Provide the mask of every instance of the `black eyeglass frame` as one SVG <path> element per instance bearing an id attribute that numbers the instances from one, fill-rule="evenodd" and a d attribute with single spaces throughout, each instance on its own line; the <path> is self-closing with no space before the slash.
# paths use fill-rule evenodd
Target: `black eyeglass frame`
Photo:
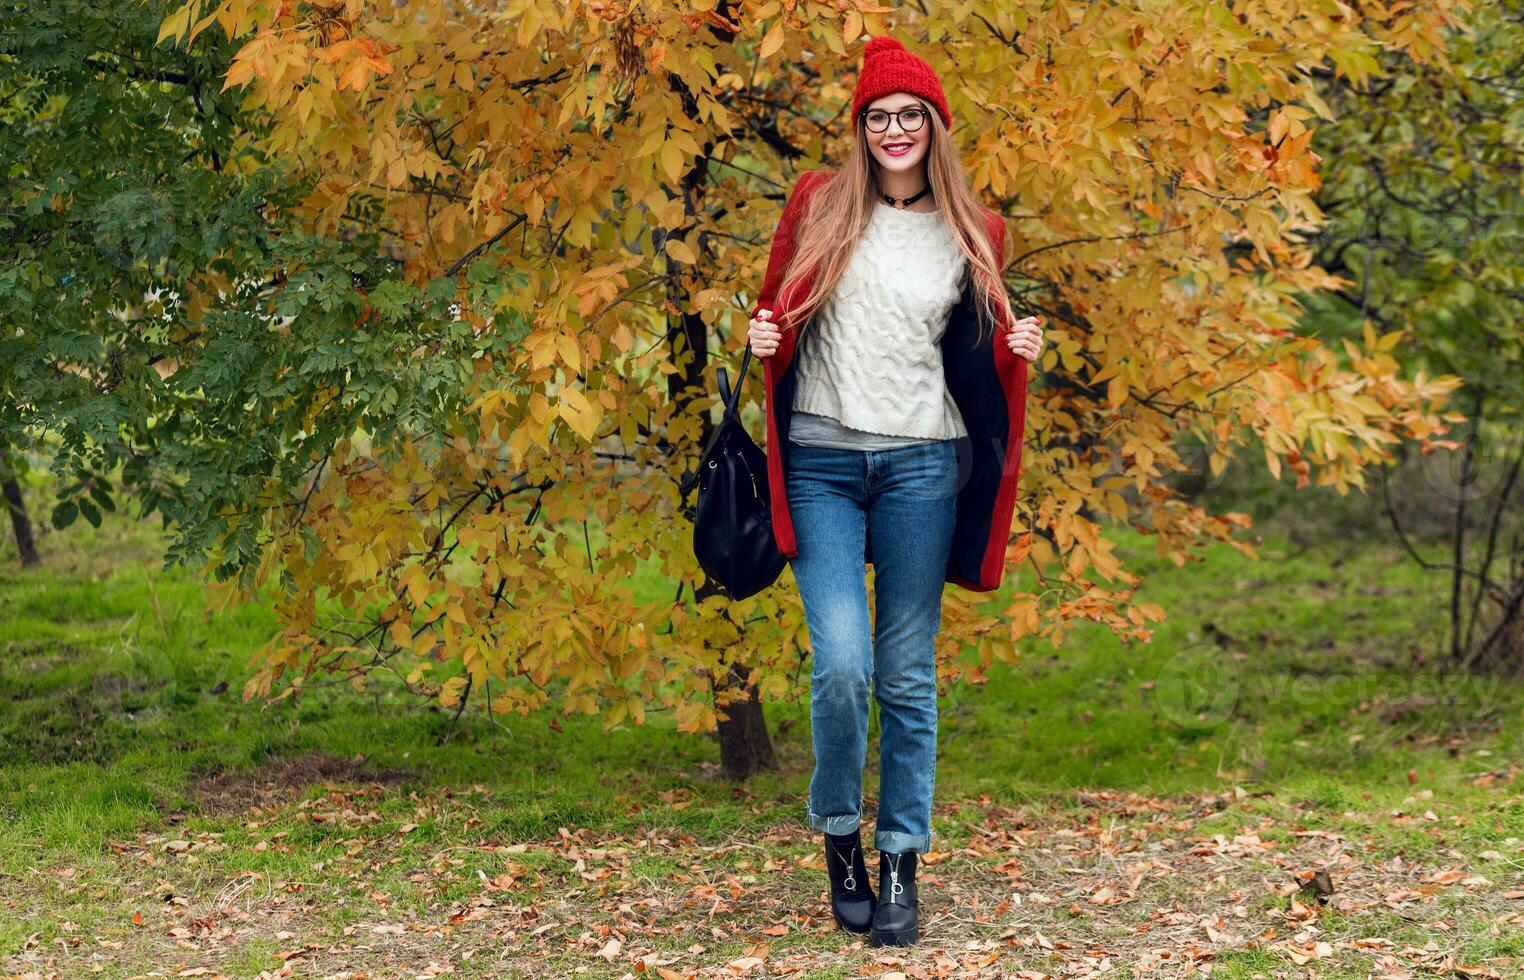
<path id="1" fill-rule="evenodd" d="M 891 111 L 880 109 L 865 109 L 861 117 L 866 131 L 874 133 L 886 132 L 889 127 L 889 118 L 891 117 L 899 122 L 901 129 L 905 132 L 918 132 L 926 123 L 926 118 L 914 128 L 907 128 L 899 117 L 902 112 L 911 111 L 920 112 L 923 116 L 930 117 L 930 110 L 923 104 L 918 104 L 904 107 L 900 110 Z M 883 128 L 875 130 L 868 124 L 867 117 L 874 112 L 883 112 L 886 116 Z"/>

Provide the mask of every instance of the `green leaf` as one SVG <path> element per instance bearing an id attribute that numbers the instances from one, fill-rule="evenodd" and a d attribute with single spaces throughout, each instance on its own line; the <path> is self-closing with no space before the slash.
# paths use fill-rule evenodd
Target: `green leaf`
<path id="1" fill-rule="evenodd" d="M 74 522 L 78 515 L 78 505 L 72 501 L 64 501 L 56 505 L 51 514 L 51 523 L 56 530 L 64 530 Z"/>

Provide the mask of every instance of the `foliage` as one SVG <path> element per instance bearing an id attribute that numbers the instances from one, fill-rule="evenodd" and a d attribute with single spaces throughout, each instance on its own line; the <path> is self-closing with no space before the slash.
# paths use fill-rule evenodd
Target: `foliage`
<path id="1" fill-rule="evenodd" d="M 804 626 L 795 596 L 781 587 L 741 604 L 636 595 L 631 577 L 644 561 L 683 586 L 699 579 L 675 487 L 707 425 L 709 346 L 734 354 L 744 342 L 744 314 L 791 171 L 827 164 L 849 133 L 841 118 L 863 32 L 911 38 L 941 71 L 976 188 L 1011 221 L 1013 297 L 1023 310 L 1048 314 L 1051 346 L 1030 405 L 1020 531 L 1009 551 L 1021 581 L 994 609 L 949 595 L 944 616 L 941 675 L 978 681 L 1025 636 L 1059 645 L 1080 618 L 1103 622 L 1125 640 L 1146 639 L 1164 610 L 1135 599 L 1141 579 L 1117 558 L 1102 521 L 1126 522 L 1154 534 L 1161 557 L 1182 565 L 1214 539 L 1251 552 L 1244 515 L 1208 513 L 1167 488 L 1182 434 L 1208 443 L 1215 473 L 1244 445 L 1262 447 L 1268 468 L 1348 491 L 1395 446 L 1445 431 L 1437 409 L 1458 378 L 1407 377 L 1392 352 L 1402 334 L 1373 328 L 1341 350 L 1296 333 L 1300 296 L 1343 284 L 1313 264 L 1301 231 L 1319 220 L 1315 118 L 1330 119 L 1313 67 L 1365 83 L 1384 49 L 1436 62 L 1462 7 L 1447 0 L 1350 8 L 1285 2 L 1235 10 L 1217 3 L 1171 4 L 1168 30 L 1156 5 L 865 4 L 510 3 L 500 9 L 462 9 L 430 0 L 385 5 L 191 0 L 164 20 L 163 41 L 193 48 L 221 35 L 237 46 L 223 83 L 263 125 L 250 147 L 279 158 L 306 195 L 285 213 L 312 242 L 279 254 L 267 311 L 285 318 L 279 343 L 247 313 L 216 327 L 243 385 L 197 435 L 203 473 L 223 454 L 222 481 L 205 485 L 221 521 L 187 529 L 186 540 L 220 529 L 214 561 L 244 589 L 275 584 L 282 624 L 246 694 L 292 693 L 314 669 L 364 673 L 387 664 L 449 705 L 487 689 L 493 709 L 528 711 L 557 697 L 565 711 L 602 711 L 608 725 L 666 707 L 686 730 L 711 728 L 729 693 L 714 686 L 733 660 L 771 697 L 795 697 Z M 327 248 L 343 228 L 358 224 L 352 251 Z"/>
<path id="2" fill-rule="evenodd" d="M 1449 658 L 1457 665 L 1524 668 L 1524 571 L 1518 559 L 1524 535 L 1517 490 L 1524 449 L 1519 430 L 1524 341 L 1524 250 L 1521 246 L 1521 176 L 1524 172 L 1524 53 L 1524 3 L 1482 4 L 1448 49 L 1455 71 L 1434 62 L 1406 66 L 1384 55 L 1393 70 L 1383 82 L 1362 87 L 1328 81 L 1324 92 L 1340 118 L 1329 134 L 1329 181 L 1321 192 L 1329 219 L 1318 235 L 1318 262 L 1346 276 L 1347 288 L 1321 296 L 1314 322 L 1326 337 L 1347 336 L 1365 322 L 1405 338 L 1392 352 L 1408 362 L 1432 365 L 1465 378 L 1466 390 L 1458 397 L 1469 423 L 1455 452 L 1421 459 L 1425 484 L 1418 505 L 1445 520 L 1452 547 L 1444 562 L 1419 562 L 1451 578 Z M 1383 495 L 1399 539 L 1408 544 L 1422 531 L 1421 522 L 1403 513 L 1383 478 Z"/>
<path id="3" fill-rule="evenodd" d="M 51 518 L 61 528 L 81 516 L 96 525 L 116 504 L 115 470 L 151 509 L 186 527 L 217 519 L 214 511 L 203 511 L 172 449 L 185 437 L 179 420 L 206 410 L 208 393 L 178 382 L 174 369 L 205 354 L 205 320 L 245 308 L 242 283 L 250 270 L 268 267 L 262 207 L 281 181 L 277 165 L 257 154 L 230 98 L 220 94 L 217 78 L 231 45 L 208 43 L 193 51 L 152 47 L 162 13 L 129 0 L 6 3 L 0 53 L 0 235 L 11 244 L 0 285 L 0 447 L 44 447 L 55 472 L 67 479 Z"/>
<path id="4" fill-rule="evenodd" d="M 1447 50 L 1455 69 L 1433 62 L 1407 66 L 1386 55 L 1393 71 L 1379 83 L 1356 88 L 1346 81 L 1325 83 L 1325 94 L 1340 118 L 1328 134 L 1328 182 L 1321 192 L 1328 221 L 1319 231 L 1319 263 L 1348 277 L 1349 289 L 1325 296 L 1339 304 L 1331 311 L 1356 325 L 1367 318 L 1384 330 L 1407 330 L 1401 350 L 1467 379 L 1467 400 L 1479 392 L 1493 403 L 1492 418 L 1516 421 L 1521 409 L 1518 379 L 1524 363 L 1524 251 L 1521 247 L 1521 175 L 1524 171 L 1524 74 L 1524 5 L 1515 1 L 1481 6 Z"/>

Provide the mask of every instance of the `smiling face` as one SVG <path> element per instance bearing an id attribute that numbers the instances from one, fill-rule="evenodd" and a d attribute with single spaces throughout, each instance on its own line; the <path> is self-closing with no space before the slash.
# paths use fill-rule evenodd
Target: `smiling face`
<path id="1" fill-rule="evenodd" d="M 883 170 L 904 173 L 912 173 L 924 165 L 932 134 L 932 127 L 929 117 L 933 110 L 920 98 L 909 93 L 897 92 L 872 101 L 864 111 L 864 135 L 873 158 Z M 881 132 L 873 132 L 875 110 L 881 112 L 920 111 L 919 128 L 908 129 L 906 124 L 912 124 L 911 114 L 889 117 L 886 128 Z"/>

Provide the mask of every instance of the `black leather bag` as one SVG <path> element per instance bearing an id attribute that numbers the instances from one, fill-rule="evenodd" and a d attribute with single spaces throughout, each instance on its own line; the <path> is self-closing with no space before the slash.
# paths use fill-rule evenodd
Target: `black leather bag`
<path id="1" fill-rule="evenodd" d="M 724 366 L 717 368 L 719 392 L 725 411 L 701 457 L 698 475 L 698 495 L 694 520 L 693 549 L 702 568 L 730 599 L 739 600 L 755 594 L 775 582 L 788 560 L 777 548 L 772 527 L 766 453 L 753 442 L 737 416 L 740 382 L 732 391 Z M 739 381 L 744 382 L 752 355 L 748 345 L 740 370 Z"/>

